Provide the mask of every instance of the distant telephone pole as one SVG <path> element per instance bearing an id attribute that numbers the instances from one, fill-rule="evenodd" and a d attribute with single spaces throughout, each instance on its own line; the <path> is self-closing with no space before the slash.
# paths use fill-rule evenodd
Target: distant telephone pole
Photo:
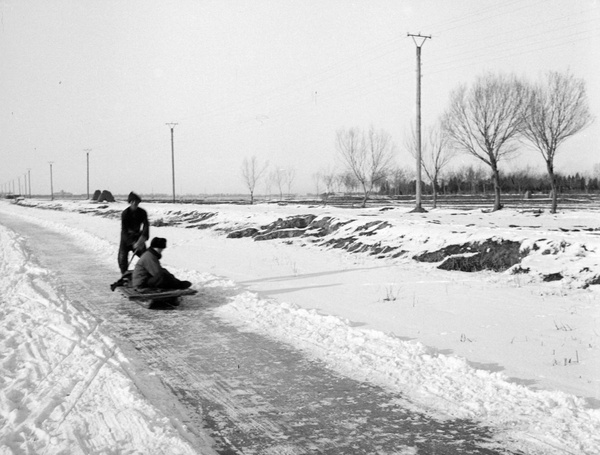
<path id="1" fill-rule="evenodd" d="M 171 133 L 171 139 L 172 171 L 172 178 L 173 202 L 174 204 L 176 198 L 175 193 L 175 178 L 174 157 L 174 127 L 179 124 L 177 123 L 166 123 L 166 125 L 170 127 Z"/>
<path id="2" fill-rule="evenodd" d="M 412 212 L 426 212 L 426 210 L 421 207 L 421 195 L 422 191 L 421 186 L 421 135 L 421 48 L 427 39 L 431 39 L 431 36 L 426 36 L 419 34 L 413 34 L 407 33 L 407 36 L 412 37 L 413 40 L 416 46 L 417 64 L 417 90 L 416 101 L 417 107 L 416 130 L 417 146 L 416 155 L 416 205 Z"/>
<path id="3" fill-rule="evenodd" d="M 84 150 L 86 153 L 87 172 L 87 198 L 89 201 L 90 196 L 89 191 L 89 154 L 91 150 L 92 149 L 84 149 Z"/>
<path id="4" fill-rule="evenodd" d="M 51 192 L 51 198 L 52 202 L 54 200 L 53 191 L 53 177 L 52 166 L 53 162 L 49 162 L 50 168 L 50 174 Z"/>

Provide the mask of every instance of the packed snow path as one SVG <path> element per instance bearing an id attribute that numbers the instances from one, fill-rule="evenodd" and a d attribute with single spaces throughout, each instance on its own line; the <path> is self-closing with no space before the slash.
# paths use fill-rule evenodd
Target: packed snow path
<path id="1" fill-rule="evenodd" d="M 200 434 L 204 427 L 215 440 L 217 451 L 222 454 L 301 454 L 305 453 L 352 454 L 389 453 L 484 454 L 505 453 L 486 448 L 493 435 L 490 430 L 464 420 L 436 420 L 422 413 L 406 410 L 404 397 L 391 394 L 380 388 L 336 375 L 321 364 L 284 345 L 255 334 L 240 331 L 212 315 L 212 309 L 226 303 L 226 291 L 218 288 L 202 289 L 198 295 L 186 298 L 180 307 L 171 311 L 146 310 L 109 291 L 109 283 L 119 277 L 111 270 L 73 243 L 67 236 L 18 219 L 0 216 L 0 222 L 27 238 L 28 246 L 41 265 L 56 273 L 56 280 L 67 300 L 79 306 L 102 324 L 104 330 L 119 341 L 122 350 L 148 365 L 145 374 L 157 375 L 186 409 L 188 430 Z"/>

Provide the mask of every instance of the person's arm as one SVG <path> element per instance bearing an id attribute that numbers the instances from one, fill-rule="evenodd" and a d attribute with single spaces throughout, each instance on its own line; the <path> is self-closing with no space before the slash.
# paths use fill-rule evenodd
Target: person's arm
<path id="1" fill-rule="evenodd" d="M 141 219 L 142 230 L 138 238 L 134 244 L 134 250 L 136 251 L 143 245 L 145 245 L 145 243 L 149 238 L 149 225 L 147 215 L 145 211 L 142 211 L 142 221 Z M 137 209 L 140 210 L 142 209 Z"/>
<path id="2" fill-rule="evenodd" d="M 141 234 L 147 241 L 150 237 L 149 236 L 149 222 L 148 218 L 147 213 L 148 212 L 144 211 L 144 217 L 142 234 Z"/>

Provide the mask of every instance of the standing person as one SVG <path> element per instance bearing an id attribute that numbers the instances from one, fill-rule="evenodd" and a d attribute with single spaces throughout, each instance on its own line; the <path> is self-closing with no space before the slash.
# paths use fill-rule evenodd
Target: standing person
<path id="1" fill-rule="evenodd" d="M 149 237 L 149 225 L 147 212 L 138 206 L 142 199 L 136 193 L 131 192 L 128 197 L 129 207 L 122 212 L 121 219 L 121 233 L 119 250 L 118 255 L 118 262 L 122 275 L 128 270 L 128 255 L 129 251 L 133 251 L 135 255 L 141 256 L 146 249 L 145 243 Z"/>
<path id="2" fill-rule="evenodd" d="M 136 264 L 133 272 L 132 285 L 134 289 L 145 288 L 176 289 L 188 289 L 191 285 L 190 281 L 182 281 L 178 279 L 170 272 L 161 266 L 160 261 L 162 257 L 162 252 L 166 247 L 166 238 L 154 237 L 151 242 L 150 248 L 145 251 Z"/>

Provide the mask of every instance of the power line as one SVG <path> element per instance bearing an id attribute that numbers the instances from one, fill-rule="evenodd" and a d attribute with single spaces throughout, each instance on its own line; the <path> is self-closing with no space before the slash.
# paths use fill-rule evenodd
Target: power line
<path id="1" fill-rule="evenodd" d="M 482 58 L 477 54 L 483 50 L 488 54 L 494 51 L 495 48 L 503 48 L 502 52 L 514 52 L 516 44 L 520 47 L 535 45 L 541 41 L 546 43 L 549 41 L 563 40 L 574 35 L 558 35 L 556 32 L 582 26 L 588 23 L 595 23 L 594 19 L 554 29 L 555 34 L 549 38 L 545 37 L 537 41 L 531 42 L 531 38 L 542 37 L 542 32 L 527 33 L 514 39 L 514 33 L 515 29 L 507 30 L 506 33 L 513 38 L 509 40 L 503 40 L 493 44 L 485 44 L 475 47 L 469 44 L 469 48 L 463 52 L 459 53 L 446 54 L 436 61 L 433 66 L 443 65 L 449 62 L 456 62 L 458 57 L 467 56 L 467 59 Z M 579 30 L 575 33 L 581 36 L 589 32 L 586 30 Z M 534 26 L 539 24 L 531 24 Z M 451 46 L 449 49 L 452 50 Z"/>
<path id="2" fill-rule="evenodd" d="M 552 44 L 547 44 L 547 40 L 534 42 L 533 44 L 544 44 L 530 49 L 531 43 L 527 43 L 523 45 L 514 47 L 505 51 L 505 55 L 487 55 L 483 56 L 479 59 L 479 63 L 486 63 L 507 58 L 512 58 L 517 56 L 539 51 L 574 44 L 580 40 L 563 41 Z M 472 61 L 472 58 L 459 60 L 457 63 L 465 62 L 464 64 L 442 67 L 439 69 L 427 72 L 428 75 L 436 74 L 455 69 L 463 68 L 470 65 L 466 62 Z M 579 31 L 567 36 L 569 38 L 577 37 L 586 34 L 586 31 Z M 521 52 L 516 52 L 514 51 L 523 48 L 530 48 L 524 50 Z M 435 63 L 432 68 L 435 68 Z M 473 58 L 478 57 L 474 55 Z"/>

